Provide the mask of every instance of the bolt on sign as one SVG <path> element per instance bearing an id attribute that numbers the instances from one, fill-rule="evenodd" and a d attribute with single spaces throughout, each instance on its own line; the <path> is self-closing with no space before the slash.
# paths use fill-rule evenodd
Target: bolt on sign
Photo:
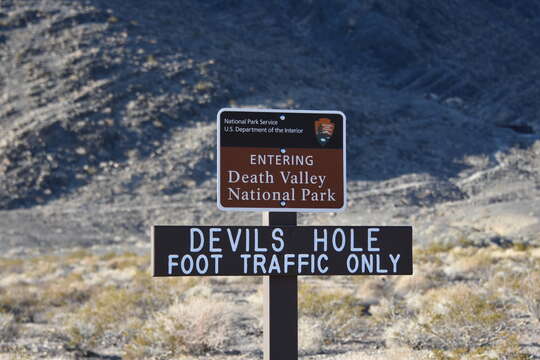
<path id="1" fill-rule="evenodd" d="M 218 112 L 217 119 L 218 154 L 217 159 L 217 203 L 220 210 L 276 211 L 297 212 L 312 211 L 342 211 L 346 205 L 345 115 L 338 111 L 329 111 L 261 109 L 242 109 L 226 108 Z"/>
<path id="2" fill-rule="evenodd" d="M 380 227 L 354 226 L 242 226 L 154 226 L 152 230 L 153 245 L 152 266 L 154 276 L 220 276 L 243 275 L 412 275 L 412 228 L 405 226 L 390 226 Z"/>

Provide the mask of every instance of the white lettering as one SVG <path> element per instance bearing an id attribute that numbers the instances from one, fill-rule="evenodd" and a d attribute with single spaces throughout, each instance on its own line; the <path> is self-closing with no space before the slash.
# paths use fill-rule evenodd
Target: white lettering
<path id="1" fill-rule="evenodd" d="M 209 256 L 214 260 L 214 274 L 219 274 L 219 260 L 224 257 L 223 256 L 222 254 L 213 254 Z"/>
<path id="2" fill-rule="evenodd" d="M 393 265 L 393 273 L 397 273 L 397 264 L 400 258 L 400 254 L 396 254 L 398 255 L 395 257 L 391 254 L 389 254 L 390 259 Z"/>
<path id="3" fill-rule="evenodd" d="M 254 250 L 257 252 L 267 252 L 268 250 L 267 248 L 263 247 L 259 247 L 259 236 L 258 229 L 255 229 L 255 240 L 254 238 L 255 243 Z"/>
<path id="4" fill-rule="evenodd" d="M 205 255 L 200 255 L 197 257 L 196 264 L 196 268 L 198 273 L 201 274 L 206 274 L 207 271 L 209 266 L 209 262 L 207 256 Z M 204 265 L 201 266 L 201 261 Z"/>
<path id="5" fill-rule="evenodd" d="M 280 268 L 279 264 L 278 257 L 275 253 L 272 257 L 268 271 L 268 273 L 273 273 L 274 271 L 279 274 L 280 272 Z"/>
<path id="6" fill-rule="evenodd" d="M 243 260 L 243 273 L 246 274 L 248 273 L 248 259 L 251 258 L 251 254 L 241 254 L 240 256 Z"/>
<path id="7" fill-rule="evenodd" d="M 204 245 L 204 235 L 202 231 L 198 228 L 191 228 L 190 231 L 190 252 L 199 252 L 203 249 Z M 194 242 L 195 238 L 195 234 L 198 234 L 200 242 L 198 247 L 196 247 Z"/>
<path id="8" fill-rule="evenodd" d="M 171 261 L 179 258 L 179 256 L 174 254 L 170 254 L 169 256 L 168 254 L 168 274 L 171 275 L 172 273 L 172 267 L 174 266 L 178 266 L 178 263 L 173 261 Z"/>
<path id="9" fill-rule="evenodd" d="M 228 179 L 228 183 L 235 183 L 239 181 L 240 179 L 240 173 L 237 171 L 233 170 L 229 170 L 228 173 L 229 174 Z"/>
<path id="10" fill-rule="evenodd" d="M 189 274 L 192 272 L 194 264 L 193 260 L 191 256 L 192 255 L 186 254 L 188 255 L 184 255 L 181 261 L 181 269 L 184 274 Z M 189 263 L 189 267 L 186 267 L 186 261 Z"/>
<path id="11" fill-rule="evenodd" d="M 328 266 L 324 266 L 324 269 L 322 266 L 322 260 L 328 261 L 328 256 L 325 254 L 319 255 L 317 263 L 318 271 L 323 274 L 327 272 L 328 270 Z"/>
<path id="12" fill-rule="evenodd" d="M 254 274 L 257 274 L 258 273 L 257 268 L 260 268 L 262 274 L 266 274 L 265 263 L 266 263 L 266 259 L 264 255 L 260 254 L 255 254 L 253 257 L 253 268 Z"/>
<path id="13" fill-rule="evenodd" d="M 366 269 L 368 269 L 370 274 L 371 273 L 373 272 L 373 254 L 365 255 L 367 254 L 362 254 L 361 256 L 362 262 L 361 260 L 362 266 L 362 273 L 366 273 Z M 368 261 L 368 257 L 369 255 L 369 259 Z"/>
<path id="14" fill-rule="evenodd" d="M 388 271 L 389 270 L 380 267 L 380 254 L 376 254 L 376 265 L 377 273 L 387 273 Z"/>
<path id="15" fill-rule="evenodd" d="M 285 254 L 284 257 L 284 271 L 285 275 L 288 271 L 288 268 L 295 265 L 294 261 L 290 261 L 290 259 L 295 257 L 295 255 L 293 254 Z"/>
<path id="16" fill-rule="evenodd" d="M 215 247 L 214 244 L 219 241 L 220 241 L 220 238 L 214 236 L 215 234 L 221 232 L 221 228 L 210 228 L 209 250 L 211 252 L 222 252 L 222 249 L 219 247 Z"/>
<path id="17" fill-rule="evenodd" d="M 351 245 L 351 252 L 362 252 L 363 250 L 362 248 L 358 247 L 355 246 L 355 235 L 354 228 L 352 228 L 350 229 Z"/>
<path id="18" fill-rule="evenodd" d="M 280 243 L 280 247 L 279 248 L 274 244 L 276 243 L 272 243 L 272 249 L 276 252 L 281 252 L 284 248 L 284 242 L 283 237 L 284 233 L 282 229 L 280 228 L 275 228 L 272 232 L 272 239 L 279 242 Z"/>
<path id="19" fill-rule="evenodd" d="M 318 246 L 319 242 L 322 242 L 323 246 L 323 251 L 326 252 L 327 250 L 327 229 L 323 229 L 323 237 L 318 238 L 318 231 L 316 227 L 314 230 L 313 238 L 313 242 L 314 250 L 316 253 L 318 250 Z"/>
<path id="20" fill-rule="evenodd" d="M 359 261 L 357 255 L 353 254 L 350 254 L 347 259 L 347 269 L 349 272 L 350 273 L 356 273 L 358 269 L 359 265 Z M 351 261 L 354 260 L 354 266 L 351 265 Z"/>
<path id="21" fill-rule="evenodd" d="M 231 250 L 234 252 L 236 252 L 238 248 L 241 234 L 241 229 L 238 229 L 233 241 L 233 236 L 232 232 L 230 228 L 227 228 L 228 238 L 229 236 L 229 241 L 231 246 Z"/>
<path id="22" fill-rule="evenodd" d="M 368 228 L 368 251 L 380 251 L 380 249 L 372 246 L 372 244 L 373 242 L 379 240 L 375 237 L 372 237 L 372 233 L 374 232 L 378 232 L 381 230 L 378 228 Z"/>
<path id="23" fill-rule="evenodd" d="M 346 245 L 346 236 L 344 232 L 341 228 L 336 228 L 333 234 L 332 239 L 333 246 L 336 251 L 339 252 L 343 251 Z M 341 246 L 338 246 L 337 243 L 337 234 L 340 234 L 341 240 Z"/>
<path id="24" fill-rule="evenodd" d="M 307 258 L 309 258 L 309 254 L 299 254 L 298 257 L 298 272 L 299 274 L 302 273 L 302 266 L 307 265 L 305 266 L 309 265 L 309 262 L 302 259 Z"/>

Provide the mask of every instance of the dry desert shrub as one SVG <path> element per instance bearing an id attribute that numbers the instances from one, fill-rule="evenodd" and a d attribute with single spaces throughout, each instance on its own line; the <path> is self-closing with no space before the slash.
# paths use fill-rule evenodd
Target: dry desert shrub
<path id="1" fill-rule="evenodd" d="M 126 359 L 167 359 L 184 354 L 203 354 L 223 351 L 231 344 L 233 329 L 233 319 L 238 311 L 235 306 L 231 303 L 210 299 L 192 298 L 185 302 L 176 302 L 163 312 L 156 313 L 140 330 L 133 340 L 125 348 Z"/>
<path id="2" fill-rule="evenodd" d="M 75 349 L 87 350 L 92 348 L 102 341 L 104 337 L 118 335 L 122 336 L 126 329 L 122 329 L 122 325 L 126 325 L 127 319 L 134 318 L 142 318 L 143 314 L 138 304 L 138 300 L 135 294 L 126 289 L 121 289 L 110 287 L 103 290 L 94 296 L 69 319 L 67 334 L 71 344 Z"/>
<path id="3" fill-rule="evenodd" d="M 27 284 L 22 283 L 22 284 L 13 285 L 8 288 L 4 287 L 0 288 L 0 312 L 8 313 L 14 316 L 17 322 L 24 322 L 33 321 L 35 314 L 43 309 L 45 307 L 40 302 L 39 296 L 37 296 L 35 287 Z"/>
<path id="4" fill-rule="evenodd" d="M 496 295 L 500 302 L 510 305 L 520 304 L 524 306 L 524 310 L 536 321 L 540 322 L 540 264 L 536 264 L 533 259 L 527 258 L 526 259 L 510 260 L 506 259 L 506 263 L 499 265 L 498 271 L 492 273 L 490 279 L 485 283 L 484 287 Z"/>
<path id="5" fill-rule="evenodd" d="M 148 262 L 149 260 L 147 256 L 142 256 L 134 253 L 128 252 L 124 253 L 120 255 L 113 252 L 101 256 L 101 258 L 105 263 L 104 265 L 111 269 L 122 269 L 131 268 L 144 269 L 148 267 Z"/>
<path id="6" fill-rule="evenodd" d="M 3 274 L 9 274 L 20 273 L 22 270 L 24 266 L 24 261 L 23 259 L 15 258 L 0 258 L 0 272 Z"/>
<path id="7" fill-rule="evenodd" d="M 540 246 L 536 246 L 538 247 L 532 247 L 528 249 L 528 251 L 530 255 L 531 258 L 534 259 L 537 265 L 540 265 Z"/>
<path id="8" fill-rule="evenodd" d="M 455 247 L 450 244 L 446 243 L 432 242 L 420 247 L 415 247 L 413 250 L 415 264 L 420 263 L 433 263 L 439 265 L 443 263 L 444 258 L 453 247 Z"/>
<path id="9" fill-rule="evenodd" d="M 372 354 L 363 352 L 354 352 L 342 354 L 332 358 L 334 360 L 403 360 L 408 360 L 412 359 L 417 360 L 427 360 L 434 359 L 428 351 L 419 351 L 404 347 L 399 348 L 392 348 L 379 351 Z"/>
<path id="10" fill-rule="evenodd" d="M 298 346 L 300 353 L 307 354 L 314 354 L 318 353 L 322 350 L 324 341 L 324 337 L 323 330 L 324 325 L 321 320 L 317 318 L 311 317 L 301 316 L 299 320 Z"/>
<path id="11" fill-rule="evenodd" d="M 20 322 L 46 321 L 54 329 L 54 335 L 65 342 L 66 347 L 84 355 L 99 345 L 109 346 L 114 344 L 121 347 L 133 340 L 148 319 L 153 319 L 159 312 L 169 308 L 174 302 L 197 293 L 189 290 L 201 282 L 195 278 L 153 278 L 148 274 L 149 257 L 129 253 L 97 255 L 82 251 L 75 251 L 62 256 L 42 256 L 24 259 L 0 259 L 0 270 L 7 275 L 0 279 L 0 313 L 10 314 L 2 319 L 12 319 L 5 327 L 5 335 Z M 44 276 L 35 276 L 37 269 Z"/>
<path id="12" fill-rule="evenodd" d="M 48 307 L 54 307 L 76 305 L 83 303 L 88 299 L 92 290 L 90 286 L 84 282 L 81 274 L 73 272 L 66 276 L 49 282 L 44 286 L 40 287 L 40 302 L 47 304 Z"/>
<path id="13" fill-rule="evenodd" d="M 355 294 L 358 298 L 362 300 L 364 304 L 374 304 L 378 303 L 379 299 L 388 296 L 392 294 L 393 290 L 393 283 L 389 281 L 389 277 L 379 276 L 375 276 L 371 277 L 355 277 L 354 282 L 358 284 Z"/>
<path id="14" fill-rule="evenodd" d="M 346 339 L 356 332 L 354 331 L 363 324 L 361 318 L 365 313 L 365 307 L 353 296 L 337 290 L 330 291 L 326 290 L 322 290 L 313 286 L 305 284 L 300 284 L 298 297 L 299 303 L 299 315 L 318 319 L 321 325 L 322 343 L 331 343 Z"/>
<path id="15" fill-rule="evenodd" d="M 10 342 L 16 337 L 18 330 L 15 320 L 14 316 L 10 314 L 0 313 L 0 342 L 4 343 L 6 342 Z"/>
<path id="16" fill-rule="evenodd" d="M 392 278 L 393 293 L 399 296 L 407 296 L 410 294 L 423 293 L 430 289 L 438 286 L 446 281 L 443 271 L 437 266 L 432 263 L 421 264 L 415 265 L 414 272 L 411 276 L 400 276 Z"/>
<path id="17" fill-rule="evenodd" d="M 138 256 L 137 261 L 133 260 L 131 267 L 119 269 L 113 262 L 105 262 L 97 256 L 83 251 L 76 251 L 65 256 L 44 256 L 15 261 L 0 260 L 0 267 L 6 267 L 17 270 L 17 274 L 9 274 L 3 278 L 0 287 L 0 310 L 15 315 L 17 321 L 23 322 L 34 321 L 37 315 L 49 313 L 53 316 L 55 312 L 70 312 L 79 307 L 104 289 L 121 284 L 129 283 L 133 287 L 140 286 L 141 282 L 135 281 L 137 277 L 148 278 L 147 274 L 141 277 L 139 269 L 142 256 Z M 121 261 L 127 257 L 117 254 L 117 261 Z M 44 275 L 36 277 L 36 273 Z"/>
<path id="18" fill-rule="evenodd" d="M 33 354 L 25 347 L 21 345 L 17 344 L 11 344 L 2 350 L 6 351 L 0 355 L 0 359 L 5 360 L 30 360 L 35 359 L 35 354 Z M 57 359 L 61 360 L 62 358 Z"/>
<path id="19" fill-rule="evenodd" d="M 124 287 L 118 285 L 97 289 L 92 293 L 89 300 L 69 318 L 66 334 L 72 347 L 85 351 L 91 349 L 98 344 L 105 341 L 126 344 L 134 338 L 145 320 L 152 317 L 155 312 L 165 309 L 197 283 L 194 279 L 160 279 L 164 281 L 156 281 L 145 273 L 136 273 L 127 283 Z"/>
<path id="20" fill-rule="evenodd" d="M 408 308 L 406 303 L 403 298 L 396 296 L 386 296 L 388 297 L 381 298 L 379 302 L 375 304 L 370 307 L 370 312 L 375 323 L 384 324 L 388 324 L 393 323 L 404 317 L 410 316 L 412 312 Z M 417 294 L 413 294 L 416 296 Z"/>
<path id="21" fill-rule="evenodd" d="M 531 271 L 521 278 L 518 287 L 519 295 L 527 310 L 530 316 L 534 319 L 540 324 L 540 269 L 535 271 Z"/>
<path id="22" fill-rule="evenodd" d="M 508 354 L 516 353 L 516 349 L 512 335 L 508 331 L 507 326 L 508 314 L 497 307 L 495 299 L 478 288 L 473 288 L 464 284 L 459 284 L 441 288 L 429 290 L 420 300 L 410 316 L 404 316 L 391 323 L 385 332 L 386 343 L 390 345 L 406 346 L 419 349 L 430 349 L 442 359 L 458 359 L 468 354 L 486 354 L 491 351 L 497 353 L 500 359 L 507 358 Z"/>
<path id="23" fill-rule="evenodd" d="M 45 281 L 39 279 L 30 284 L 27 280 L 32 278 L 26 275 L 26 280 L 20 280 L 9 285 L 0 287 L 0 311 L 2 311 L 13 314 L 18 322 L 34 322 L 38 317 L 42 318 L 47 314 L 51 314 L 60 309 L 68 311 L 79 306 L 89 298 L 91 290 L 89 286 L 83 282 L 81 276 L 74 273 L 72 273 L 64 277 L 56 278 Z"/>
<path id="24" fill-rule="evenodd" d="M 492 255 L 493 248 L 472 248 L 474 247 L 462 248 L 458 247 L 451 250 L 448 257 L 444 271 L 451 278 L 476 278 L 480 277 L 483 278 L 488 273 L 487 270 L 493 265 L 495 260 Z"/>
<path id="25" fill-rule="evenodd" d="M 76 258 L 70 255 L 65 257 L 51 256 L 44 256 L 21 259 L 0 259 L 0 268 L 8 271 L 0 283 L 0 311 L 13 314 L 17 322 L 34 322 L 39 316 L 42 321 L 44 315 L 53 313 L 62 308 L 64 312 L 71 310 L 64 307 L 76 308 L 88 299 L 91 286 L 84 281 L 82 275 L 83 271 L 79 265 L 75 266 L 77 262 Z"/>

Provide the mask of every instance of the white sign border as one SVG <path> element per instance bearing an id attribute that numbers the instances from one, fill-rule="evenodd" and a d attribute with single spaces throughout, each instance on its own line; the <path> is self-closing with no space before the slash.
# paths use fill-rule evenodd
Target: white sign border
<path id="1" fill-rule="evenodd" d="M 218 111 L 216 121 L 217 143 L 217 170 L 216 174 L 217 180 L 216 184 L 217 196 L 216 201 L 218 209 L 225 211 L 244 211 L 267 212 L 343 212 L 347 206 L 347 182 L 346 151 L 346 117 L 343 112 L 334 110 L 302 110 L 280 109 L 239 108 L 223 108 Z M 220 117 L 221 113 L 226 111 L 237 112 L 272 112 L 295 113 L 337 114 L 342 116 L 343 122 L 343 193 L 343 206 L 340 208 L 268 208 L 228 207 L 223 207 L 220 202 L 221 193 L 220 192 L 220 170 L 220 156 L 221 158 L 220 150 L 221 146 L 220 135 Z"/>

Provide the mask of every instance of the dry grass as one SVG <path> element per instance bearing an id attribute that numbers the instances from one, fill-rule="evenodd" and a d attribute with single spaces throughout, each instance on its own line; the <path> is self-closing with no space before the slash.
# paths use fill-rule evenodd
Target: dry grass
<path id="1" fill-rule="evenodd" d="M 404 347 L 397 347 L 399 348 L 394 348 L 382 350 L 371 353 L 366 354 L 365 352 L 353 352 L 340 355 L 333 358 L 333 360 L 360 360 L 358 359 L 367 360 L 407 360 L 411 359 L 418 360 L 429 360 L 433 358 L 429 352 L 425 351 L 412 350 L 412 349 Z"/>
<path id="2" fill-rule="evenodd" d="M 524 304 L 531 317 L 535 317 L 539 301 L 538 282 L 540 272 L 534 261 L 528 261 L 534 248 L 514 249 L 465 247 L 445 248 L 437 246 L 431 246 L 420 251 L 420 261 L 416 262 L 415 275 L 409 278 L 399 278 L 392 281 L 394 292 L 370 308 L 374 319 L 385 325 L 385 337 L 387 346 L 429 350 L 435 359 L 525 359 L 526 355 L 520 351 L 519 330 L 525 325 L 516 315 L 520 310 L 520 304 Z"/>
<path id="3" fill-rule="evenodd" d="M 3 334 L 10 334 L 16 325 L 38 321 L 47 321 L 55 330 L 57 336 L 64 339 L 67 348 L 85 353 L 97 347 L 113 343 L 126 344 L 133 339 L 145 321 L 180 299 L 184 293 L 198 283 L 197 279 L 152 279 L 148 273 L 149 261 L 148 257 L 130 253 L 120 254 L 93 255 L 85 251 L 77 251 L 65 256 L 45 256 L 24 261 L 7 259 L 0 260 L 0 272 L 5 273 L 0 290 L 0 311 L 5 313 L 3 319 L 13 319 L 4 327 Z M 46 275 L 39 277 L 35 276 L 36 270 Z"/>
<path id="4" fill-rule="evenodd" d="M 299 352 L 303 354 L 317 354 L 323 349 L 325 336 L 324 335 L 324 323 L 320 319 L 312 317 L 302 316 L 304 317 L 300 317 L 298 326 L 299 330 L 298 337 L 298 342 Z"/>
<path id="5" fill-rule="evenodd" d="M 233 331 L 233 321 L 235 317 L 235 311 L 231 308 L 230 303 L 202 298 L 193 298 L 185 302 L 176 302 L 163 311 L 155 314 L 140 330 L 131 342 L 126 345 L 126 359 L 133 359 L 152 358 L 165 359 L 184 354 L 193 354 L 198 355 L 225 351 L 230 344 L 232 339 L 230 335 Z"/>
<path id="6" fill-rule="evenodd" d="M 107 336 L 115 336 L 124 337 L 128 336 L 129 329 L 136 327 L 140 327 L 144 318 L 144 308 L 138 304 L 138 298 L 135 293 L 129 290 L 120 288 L 106 288 L 94 296 L 78 311 L 70 317 L 67 334 L 73 346 L 82 349 L 90 349 L 98 344 L 101 339 Z"/>
<path id="7" fill-rule="evenodd" d="M 0 313 L 0 342 L 10 342 L 14 339 L 17 334 L 18 329 L 13 315 L 9 314 L 4 314 Z"/>
<path id="8" fill-rule="evenodd" d="M 496 248 L 452 247 L 434 245 L 415 252 L 415 275 L 400 277 L 334 277 L 301 279 L 299 291 L 299 348 L 304 357 L 317 356 L 344 343 L 356 343 L 370 333 L 378 344 L 386 344 L 386 350 L 351 352 L 335 357 L 341 359 L 355 359 L 361 356 L 371 359 L 425 358 L 440 359 L 524 359 L 523 342 L 519 336 L 540 325 L 540 251 L 533 247 Z M 116 348 L 116 353 L 126 359 L 161 359 L 212 354 L 223 357 L 244 336 L 252 336 L 253 343 L 261 341 L 260 323 L 262 292 L 256 290 L 260 285 L 260 279 L 248 278 L 151 278 L 149 274 L 149 257 L 130 253 L 95 255 L 84 250 L 61 256 L 45 256 L 29 259 L 0 259 L 0 343 L 10 343 L 24 336 L 27 324 L 39 322 L 48 326 L 63 343 L 66 349 L 82 356 L 104 348 Z M 235 300 L 244 301 L 241 310 L 231 301 L 213 293 L 217 289 L 254 289 L 244 297 L 236 296 Z M 31 350 L 27 347 L 13 345 L 9 351 L 16 357 Z M 251 329 L 239 324 L 247 317 L 252 317 Z"/>
<path id="9" fill-rule="evenodd" d="M 359 303 L 359 299 L 350 294 L 342 291 L 334 291 L 321 289 L 304 283 L 300 283 L 299 292 L 299 312 L 300 316 L 314 319 L 312 323 L 317 322 L 318 326 L 317 333 L 321 333 L 322 337 L 318 342 L 324 344 L 346 340 L 352 334 L 362 325 L 362 317 L 365 313 L 365 307 Z"/>
<path id="10" fill-rule="evenodd" d="M 526 309 L 531 317 L 536 320 L 537 324 L 540 325 L 540 271 L 534 271 L 536 272 L 530 271 L 524 275 L 526 276 L 520 278 L 517 289 L 518 289 L 518 295 L 523 304 L 525 305 Z"/>
<path id="11" fill-rule="evenodd" d="M 423 339 L 420 343 L 423 347 L 457 349 L 463 348 L 468 349 L 477 348 L 487 344 L 494 344 L 502 335 L 506 328 L 507 314 L 497 307 L 494 299 L 478 290 L 464 284 L 458 284 L 447 287 L 429 290 L 423 297 L 419 307 L 415 310 L 416 317 L 412 319 L 420 329 Z"/>

